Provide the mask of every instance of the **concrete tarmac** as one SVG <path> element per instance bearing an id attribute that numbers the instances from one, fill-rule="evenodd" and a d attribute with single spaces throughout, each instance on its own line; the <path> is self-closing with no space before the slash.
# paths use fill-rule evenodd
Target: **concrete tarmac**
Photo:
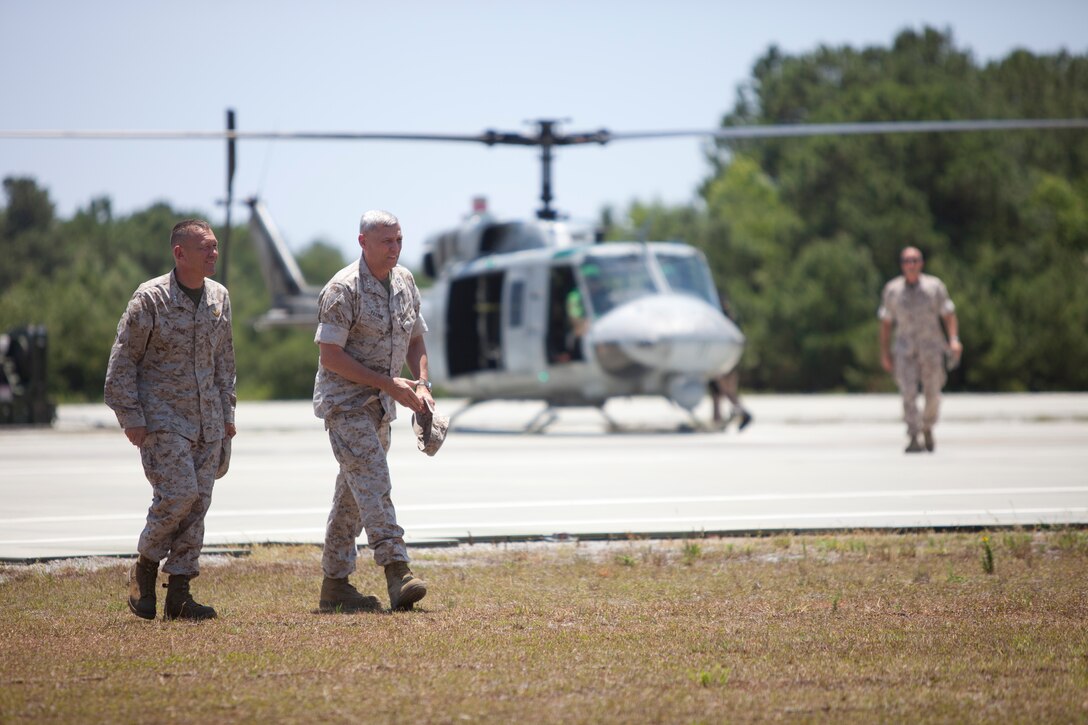
<path id="1" fill-rule="evenodd" d="M 406 413 L 394 425 L 392 451 L 393 499 L 409 545 L 511 537 L 569 537 L 693 535 L 755 531 L 1088 524 L 1088 394 L 945 395 L 935 454 L 907 454 L 897 395 L 751 396 L 745 400 L 756 419 L 744 432 L 690 433 L 688 415 L 659 398 L 612 399 L 605 410 L 626 432 L 607 434 L 604 418 L 592 409 L 564 409 L 543 435 L 520 432 L 543 407 L 536 402 L 486 403 L 462 413 L 442 450 L 432 459 L 417 450 Z M 0 429 L 0 560 L 133 554 L 151 496 L 137 453 L 122 434 L 111 411 L 102 405 L 61 405 L 53 429 Z M 206 550 L 233 544 L 322 541 L 336 470 L 326 434 L 307 401 L 241 403 L 230 473 L 217 483 L 206 529 Z M 439 399 L 440 411 L 453 412 L 462 401 Z M 707 401 L 695 412 L 705 421 L 710 415 Z"/>

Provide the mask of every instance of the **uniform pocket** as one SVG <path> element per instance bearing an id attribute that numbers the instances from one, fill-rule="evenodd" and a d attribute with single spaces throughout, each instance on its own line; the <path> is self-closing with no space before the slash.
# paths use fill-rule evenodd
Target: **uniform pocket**
<path id="1" fill-rule="evenodd" d="M 229 323 L 220 318 L 211 318 L 206 328 L 208 332 L 207 338 L 213 349 L 217 349 L 225 338 L 229 328 Z"/>
<path id="2" fill-rule="evenodd" d="M 356 457 L 361 457 L 380 447 L 372 408 L 378 407 L 379 411 L 376 415 L 381 416 L 380 407 L 367 405 L 359 414 L 338 418 L 330 427 L 330 436 L 335 437 L 341 446 Z"/>

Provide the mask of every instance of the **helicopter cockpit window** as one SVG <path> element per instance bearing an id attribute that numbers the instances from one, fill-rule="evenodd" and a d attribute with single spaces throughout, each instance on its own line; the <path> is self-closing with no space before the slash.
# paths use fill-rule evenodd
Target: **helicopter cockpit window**
<path id="1" fill-rule="evenodd" d="M 704 300 L 714 306 L 718 306 L 718 298 L 713 286 L 707 267 L 701 257 L 691 254 L 680 254 L 657 251 L 655 256 L 669 286 L 672 291 L 679 293 L 692 295 Z"/>
<path id="2" fill-rule="evenodd" d="M 622 256 L 602 255 L 588 255 L 581 266 L 581 273 L 588 291 L 593 314 L 598 317 L 623 304 L 655 292 L 655 286 L 644 256 L 631 254 Z"/>

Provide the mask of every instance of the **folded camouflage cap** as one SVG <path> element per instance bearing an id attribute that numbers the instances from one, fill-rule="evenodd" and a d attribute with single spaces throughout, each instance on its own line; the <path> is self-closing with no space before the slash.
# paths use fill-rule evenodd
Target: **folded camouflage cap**
<path id="1" fill-rule="evenodd" d="M 412 415 L 412 425 L 417 438 L 417 445 L 420 450 L 430 456 L 434 456 L 442 445 L 448 432 L 449 424 L 449 418 L 434 411 L 431 402 L 423 413 Z"/>
<path id="2" fill-rule="evenodd" d="M 221 478 L 228 472 L 231 456 L 231 437 L 225 434 L 221 442 L 221 446 L 219 462 L 215 477 L 217 479 Z"/>

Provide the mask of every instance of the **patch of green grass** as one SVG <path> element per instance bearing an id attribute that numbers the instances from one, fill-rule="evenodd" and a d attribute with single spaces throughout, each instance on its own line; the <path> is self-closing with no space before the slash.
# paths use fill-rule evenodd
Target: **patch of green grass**
<path id="1" fill-rule="evenodd" d="M 413 551 L 413 570 L 427 581 L 431 591 L 412 613 L 318 614 L 319 547 L 255 547 L 248 557 L 205 559 L 192 593 L 219 610 L 219 619 L 201 623 L 139 621 L 124 604 L 127 561 L 0 568 L 0 722 L 389 722 L 410 719 L 423 722 L 547 723 L 720 722 L 744 718 L 839 722 L 1064 722 L 1084 720 L 1088 663 L 1088 550 L 1079 529 L 1031 532 L 1036 555 L 1017 557 L 1008 544 L 989 542 L 1000 563 L 990 575 L 981 568 L 978 533 L 792 535 L 789 548 L 805 557 L 784 557 L 780 537 L 589 543 L 479 545 Z M 352 584 L 385 600 L 384 579 L 363 553 Z"/>
<path id="2" fill-rule="evenodd" d="M 682 554 L 684 563 L 690 566 L 692 564 L 702 556 L 702 547 L 698 542 L 690 541 L 684 541 L 683 544 Z"/>
<path id="3" fill-rule="evenodd" d="M 984 535 L 981 539 L 981 546 L 982 550 L 981 561 L 983 572 L 989 575 L 993 575 L 995 570 L 994 555 L 990 542 L 990 536 Z"/>
<path id="4" fill-rule="evenodd" d="M 1031 534 L 1021 531 L 1012 531 L 1005 533 L 1002 537 L 1002 546 L 1014 557 L 1018 559 L 1025 560 L 1030 559 L 1033 553 L 1033 538 Z"/>
<path id="5" fill-rule="evenodd" d="M 1053 545 L 1063 551 L 1084 555 L 1088 554 L 1088 532 L 1080 529 L 1063 528 L 1059 530 L 1054 538 Z"/>
<path id="6" fill-rule="evenodd" d="M 727 685 L 731 669 L 716 664 L 708 668 L 692 672 L 690 676 L 693 681 L 701 687 L 722 686 Z"/>

